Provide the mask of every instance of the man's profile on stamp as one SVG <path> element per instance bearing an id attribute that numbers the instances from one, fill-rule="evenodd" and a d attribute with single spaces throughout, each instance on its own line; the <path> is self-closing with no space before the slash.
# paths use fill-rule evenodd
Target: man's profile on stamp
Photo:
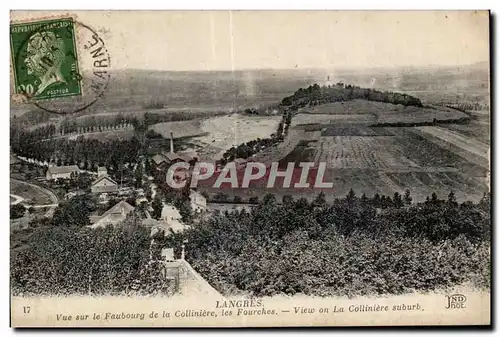
<path id="1" fill-rule="evenodd" d="M 28 41 L 27 50 L 27 56 L 24 61 L 26 65 L 28 74 L 33 75 L 37 77 L 37 82 L 39 81 L 37 90 L 34 94 L 34 96 L 38 95 L 51 85 L 57 83 L 66 83 L 65 79 L 61 71 L 61 66 L 65 57 L 65 47 L 63 39 L 50 31 L 36 32 Z"/>
<path id="2" fill-rule="evenodd" d="M 39 100 L 82 95 L 81 84 L 81 78 L 79 74 L 78 53 L 76 42 L 74 21 L 71 17 L 58 19 L 12 23 L 10 31 L 11 51 L 13 68 L 12 70 L 16 94 L 23 94 L 27 99 Z"/>

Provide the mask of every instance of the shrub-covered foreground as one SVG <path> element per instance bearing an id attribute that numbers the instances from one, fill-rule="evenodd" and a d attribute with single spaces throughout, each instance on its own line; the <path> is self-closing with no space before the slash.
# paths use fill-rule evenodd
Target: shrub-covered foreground
<path id="1" fill-rule="evenodd" d="M 11 237 L 11 289 L 13 295 L 72 295 L 76 294 L 93 295 L 111 294 L 116 295 L 168 293 L 170 287 L 161 280 L 159 264 L 148 264 L 150 243 L 149 230 L 135 226 L 116 228 L 109 226 L 103 229 L 94 229 L 71 226 L 53 226 L 47 224 L 34 228 L 30 228 L 14 233 Z M 29 240 L 18 239 L 29 234 Z"/>
<path id="2" fill-rule="evenodd" d="M 158 262 L 151 262 L 151 256 L 156 258 L 163 246 L 178 248 L 185 243 L 187 259 L 205 279 L 224 294 L 244 292 L 259 296 L 279 294 L 346 295 L 397 294 L 415 290 L 426 291 L 466 283 L 483 288 L 490 287 L 490 202 L 488 194 L 477 204 L 469 202 L 458 204 L 451 192 L 447 200 L 439 200 L 435 194 L 424 203 L 412 205 L 409 191 L 404 195 L 364 197 L 357 198 L 352 191 L 346 198 L 337 200 L 331 205 L 326 204 L 323 193 L 311 203 L 304 199 L 295 200 L 285 196 L 280 204 L 270 194 L 249 213 L 243 211 L 216 215 L 193 224 L 190 230 L 164 238 L 161 234 L 155 238 L 156 244 L 152 246 L 149 229 L 141 227 L 132 217 L 116 228 L 92 229 L 80 226 L 76 217 L 71 221 L 40 221 L 11 234 L 11 287 L 13 295 L 62 295 L 79 294 L 104 295 L 163 294 L 172 292 L 174 285 L 164 282 Z"/>
<path id="3" fill-rule="evenodd" d="M 390 207 L 377 211 L 372 205 L 373 199 L 357 198 L 353 195 L 326 206 L 321 196 L 311 204 L 302 199 L 294 201 L 287 197 L 280 205 L 270 196 L 250 214 L 244 212 L 221 215 L 195 227 L 185 234 L 189 241 L 187 253 L 189 261 L 211 284 L 224 293 L 249 292 L 258 296 L 301 293 L 325 296 L 336 295 L 397 294 L 415 290 L 426 291 L 470 282 L 477 287 L 489 287 L 490 277 L 489 239 L 490 233 L 489 199 L 487 195 L 479 204 L 466 203 L 459 205 L 451 194 L 448 201 L 438 200 L 435 196 L 424 204 Z"/>

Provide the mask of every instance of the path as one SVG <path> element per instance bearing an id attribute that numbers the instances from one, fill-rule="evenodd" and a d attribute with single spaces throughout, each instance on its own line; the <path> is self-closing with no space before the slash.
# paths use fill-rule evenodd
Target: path
<path id="1" fill-rule="evenodd" d="M 96 134 L 111 133 L 130 131 L 134 131 L 134 129 L 131 125 L 130 127 L 126 127 L 114 129 L 106 129 L 99 131 L 100 130 L 95 131 L 83 132 L 78 132 L 63 134 L 61 134 L 40 140 L 43 141 L 48 141 L 57 139 L 68 138 L 73 138 L 75 139 L 80 136 L 84 136 Z"/>
<path id="2" fill-rule="evenodd" d="M 224 297 L 214 288 L 199 274 L 194 269 L 186 260 L 182 259 L 176 261 L 180 263 L 182 271 L 180 277 L 180 293 L 184 296 L 195 298 L 203 298 L 210 297 L 219 299 Z"/>
<path id="3" fill-rule="evenodd" d="M 14 201 L 10 203 L 10 205 L 14 205 L 18 204 L 26 199 L 24 199 L 24 198 L 18 195 L 12 194 L 10 194 L 10 198 L 11 197 L 15 199 Z"/>
<path id="4" fill-rule="evenodd" d="M 45 215 L 47 217 L 52 217 L 56 207 L 58 206 L 59 202 L 59 200 L 57 196 L 51 191 L 47 189 L 37 185 L 23 181 L 11 178 L 10 179 L 10 180 L 18 183 L 28 185 L 33 188 L 38 190 L 43 193 L 49 196 L 49 197 L 52 202 L 52 204 L 46 205 L 33 205 L 32 207 L 38 208 L 49 207 Z"/>
<path id="5" fill-rule="evenodd" d="M 152 194 L 151 196 L 151 200 L 155 200 L 154 199 L 157 193 L 157 188 L 156 184 L 152 183 L 151 186 L 151 190 Z"/>

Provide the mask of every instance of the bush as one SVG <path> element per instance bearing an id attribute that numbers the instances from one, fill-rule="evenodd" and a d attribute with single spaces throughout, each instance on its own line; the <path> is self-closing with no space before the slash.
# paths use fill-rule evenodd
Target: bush
<path id="1" fill-rule="evenodd" d="M 20 204 L 15 204 L 17 205 L 11 205 L 10 208 L 10 219 L 16 219 L 24 216 L 26 210 L 24 206 Z"/>

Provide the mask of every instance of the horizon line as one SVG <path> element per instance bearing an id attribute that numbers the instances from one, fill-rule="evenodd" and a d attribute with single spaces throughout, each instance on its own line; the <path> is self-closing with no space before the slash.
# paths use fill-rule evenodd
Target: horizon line
<path id="1" fill-rule="evenodd" d="M 269 67 L 255 68 L 238 68 L 233 70 L 228 68 L 214 69 L 180 69 L 176 70 L 172 69 L 160 69 L 138 68 L 133 67 L 131 68 L 119 68 L 111 69 L 111 71 L 128 71 L 126 70 L 165 72 L 196 72 L 200 73 L 219 72 L 225 72 L 229 73 L 233 72 L 250 71 L 293 71 L 328 70 L 366 70 L 389 69 L 394 69 L 392 70 L 401 69 L 424 68 L 446 68 L 465 67 L 469 67 L 485 63 L 489 65 L 488 70 L 490 70 L 490 60 L 486 60 L 482 61 L 478 61 L 473 63 L 461 64 L 450 64 L 446 65 L 442 64 L 412 65 L 390 66 L 371 66 L 365 67 L 355 66 L 337 67 L 333 66 L 325 67 L 316 66 L 285 68 L 273 68 Z"/>

